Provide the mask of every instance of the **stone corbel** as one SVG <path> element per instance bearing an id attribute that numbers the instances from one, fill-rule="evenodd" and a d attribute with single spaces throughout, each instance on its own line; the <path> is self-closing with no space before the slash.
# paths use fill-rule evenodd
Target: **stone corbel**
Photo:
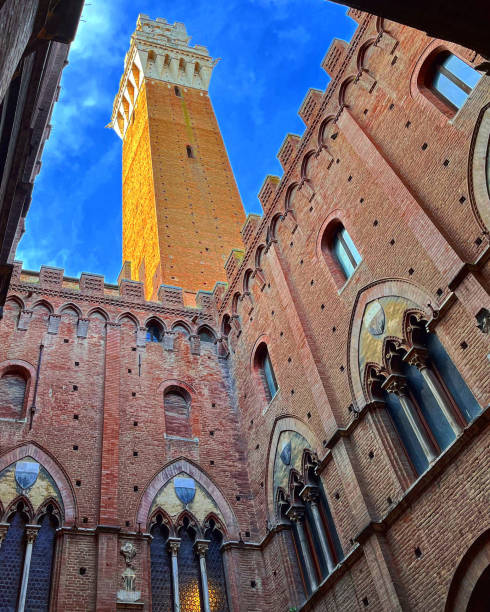
<path id="1" fill-rule="evenodd" d="M 238 336 L 241 332 L 241 326 L 238 313 L 231 316 L 231 322 Z"/>
<path id="2" fill-rule="evenodd" d="M 48 334 L 52 334 L 55 335 L 58 333 L 60 321 L 61 319 L 61 315 L 57 314 L 50 314 L 48 324 Z"/>
<path id="3" fill-rule="evenodd" d="M 22 330 L 24 331 L 28 329 L 28 326 L 30 321 L 32 317 L 33 312 L 34 311 L 25 309 L 21 311 L 18 324 L 18 330 Z"/>
<path id="4" fill-rule="evenodd" d="M 191 354 L 199 355 L 200 353 L 200 339 L 198 335 L 197 334 L 193 334 L 189 336 L 189 340 L 190 344 Z"/>
<path id="5" fill-rule="evenodd" d="M 174 343 L 176 332 L 169 330 L 170 331 L 165 331 L 163 339 L 163 345 L 164 349 L 172 351 L 173 349 L 174 351 Z"/>
<path id="6" fill-rule="evenodd" d="M 356 79 L 359 84 L 361 88 L 371 93 L 372 93 L 377 82 L 375 78 L 365 69 L 360 71 Z"/>
<path id="7" fill-rule="evenodd" d="M 227 337 L 225 336 L 220 336 L 217 341 L 218 351 L 218 355 L 222 356 L 223 357 L 228 357 L 229 353 L 230 353 L 228 343 Z"/>
<path id="8" fill-rule="evenodd" d="M 289 209 L 284 213 L 283 220 L 285 224 L 289 229 L 292 235 L 295 232 L 298 226 L 295 214 L 293 209 Z"/>
<path id="9" fill-rule="evenodd" d="M 380 34 L 376 43 L 376 46 L 386 51 L 390 54 L 394 52 L 398 45 L 398 41 L 386 31 L 382 31 Z"/>
<path id="10" fill-rule="evenodd" d="M 303 179 L 298 187 L 298 191 L 302 191 L 310 203 L 311 201 L 315 195 L 315 191 L 313 188 L 313 183 L 308 179 Z"/>
<path id="11" fill-rule="evenodd" d="M 252 274 L 252 278 L 254 278 L 258 283 L 259 287 L 261 291 L 263 290 L 266 284 L 266 279 L 263 273 L 263 272 L 262 268 L 256 268 Z"/>
<path id="12" fill-rule="evenodd" d="M 89 323 L 89 319 L 87 318 L 80 318 L 78 319 L 77 328 L 77 337 L 82 338 L 86 338 L 87 336 Z"/>
<path id="13" fill-rule="evenodd" d="M 333 163 L 334 159 L 327 147 L 326 145 L 322 144 L 316 154 L 316 157 L 322 156 L 326 161 L 327 163 L 327 169 L 329 169 Z"/>
<path id="14" fill-rule="evenodd" d="M 146 334 L 147 332 L 146 328 L 141 326 L 142 327 L 138 327 L 136 335 L 136 346 L 139 347 L 144 347 L 146 343 Z"/>

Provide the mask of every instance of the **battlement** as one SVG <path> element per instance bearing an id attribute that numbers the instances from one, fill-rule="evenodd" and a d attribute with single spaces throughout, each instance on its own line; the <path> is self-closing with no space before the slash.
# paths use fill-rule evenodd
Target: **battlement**
<path id="1" fill-rule="evenodd" d="M 166 308 L 187 311 L 192 314 L 197 311 L 212 312 L 214 308 L 214 302 L 213 293 L 209 291 L 188 292 L 179 287 L 168 285 L 159 285 L 157 302 L 145 300 L 144 286 L 142 282 L 120 277 L 117 285 L 106 283 L 102 275 L 90 273 L 82 273 L 79 278 L 65 276 L 62 268 L 42 266 L 39 272 L 23 269 L 21 261 L 15 261 L 11 281 L 12 288 L 23 283 L 38 288 L 41 293 L 71 292 L 73 300 L 79 297 L 107 300 L 120 300 L 131 303 L 134 307 L 150 308 L 157 304 Z"/>
<path id="2" fill-rule="evenodd" d="M 159 18 L 152 20 L 146 15 L 140 14 L 137 21 L 136 29 L 131 38 L 130 48 L 125 57 L 124 71 L 114 103 L 110 125 L 123 140 L 133 114 L 138 96 L 145 79 L 149 79 L 206 91 L 209 87 L 212 71 L 218 60 L 211 58 L 207 48 L 201 45 L 189 46 L 190 38 L 183 23 L 169 24 L 165 19 Z"/>

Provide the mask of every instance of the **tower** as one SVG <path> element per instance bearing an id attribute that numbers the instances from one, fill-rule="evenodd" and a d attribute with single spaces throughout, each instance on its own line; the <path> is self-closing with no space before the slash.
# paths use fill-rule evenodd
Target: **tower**
<path id="1" fill-rule="evenodd" d="M 169 24 L 165 19 L 152 20 L 140 14 L 125 61 L 124 72 L 114 104 L 111 124 L 123 142 L 123 273 L 126 278 L 144 281 L 146 299 L 155 298 L 160 284 L 177 285 L 189 291 L 211 290 L 216 282 L 225 280 L 224 264 L 230 249 L 241 245 L 240 230 L 245 218 L 240 197 L 208 93 L 209 82 L 215 63 L 204 46 L 189 46 L 190 39 L 182 23 Z"/>

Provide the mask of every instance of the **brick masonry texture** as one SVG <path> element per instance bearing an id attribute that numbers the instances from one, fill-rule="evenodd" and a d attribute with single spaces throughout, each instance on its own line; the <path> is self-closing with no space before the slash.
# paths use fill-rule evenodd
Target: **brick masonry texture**
<path id="1" fill-rule="evenodd" d="M 479 118 L 490 103 L 489 77 L 484 75 L 460 111 L 450 121 L 417 84 L 417 72 L 432 49 L 448 49 L 473 66 L 482 61 L 474 52 L 428 37 L 421 32 L 356 11 L 357 30 L 348 46 L 336 42 L 323 62 L 333 77 L 326 91 L 313 93 L 305 132 L 288 154 L 281 179 L 270 177 L 263 218 L 251 217 L 244 226 L 245 251 L 240 238 L 241 206 L 208 94 L 188 88 L 180 99 L 166 84 L 146 80 L 123 144 L 124 258 L 132 262 L 133 282 L 112 286 L 93 274 L 79 280 L 64 278 L 61 270 L 43 267 L 40 273 L 26 271 L 16 262 L 0 332 L 0 380 L 23 370 L 27 379 L 24 408 L 19 415 L 0 411 L 0 469 L 29 454 L 42 463 L 58 485 L 65 507 L 64 523 L 58 535 L 53 575 L 51 610 L 114 610 L 124 562 L 118 548 L 128 539 L 136 545 L 136 579 L 145 610 L 151 610 L 149 509 L 160 482 L 182 469 L 206 487 L 226 521 L 223 553 L 230 609 L 242 612 L 301 610 L 449 611 L 473 586 L 463 570 L 477 541 L 489 546 L 489 336 L 477 327 L 476 315 L 489 305 L 489 242 L 474 195 L 472 164 Z M 392 295 L 410 302 L 438 337 L 483 410 L 419 478 L 414 474 L 385 408 L 370 395 L 358 367 L 359 335 L 367 302 Z M 318 458 L 317 467 L 345 558 L 306 601 L 290 529 L 276 517 L 273 484 L 274 459 L 280 433 L 293 430 L 302 435 Z M 322 249 L 322 234 L 330 221 L 342 221 L 363 257 L 351 278 L 343 283 Z M 191 398 L 190 422 L 181 437 L 167 434 L 163 392 L 174 385 L 184 386 Z M 279 390 L 269 403 L 254 364 L 254 350 L 266 341 Z M 163 343 L 144 343 L 146 323 L 153 317 L 166 330 Z M 182 291 L 162 284 L 215 291 L 198 294 L 198 307 L 183 306 Z M 215 332 L 216 343 L 201 342 L 195 337 L 204 324 Z M 189 335 L 170 332 L 176 323 L 187 327 Z M 192 145 L 196 158 L 187 158 L 185 144 Z M 36 410 L 31 416 L 38 367 Z M 285 197 L 297 186 L 291 205 Z M 170 167 L 174 182 L 165 180 Z"/>

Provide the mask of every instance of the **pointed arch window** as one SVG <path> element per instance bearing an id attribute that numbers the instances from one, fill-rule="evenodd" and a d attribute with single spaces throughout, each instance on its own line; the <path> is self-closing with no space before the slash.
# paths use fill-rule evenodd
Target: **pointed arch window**
<path id="1" fill-rule="evenodd" d="M 14 368 L 9 368 L 0 374 L 0 417 L 17 419 L 22 418 L 24 411 L 27 386 L 28 378 L 26 373 L 22 370 Z"/>
<path id="2" fill-rule="evenodd" d="M 150 545 L 151 567 L 152 608 L 156 612 L 165 612 L 172 610 L 171 561 L 168 548 L 169 538 L 170 533 L 168 527 L 163 523 L 161 515 L 158 515 L 155 523 L 151 529 L 152 540 Z"/>
<path id="3" fill-rule="evenodd" d="M 481 413 L 481 408 L 436 335 L 427 331 L 424 324 L 414 316 L 410 320 L 412 339 L 412 345 L 408 350 L 389 344 L 388 376 L 379 378 L 380 389 L 393 423 L 416 474 L 420 475 L 427 470 L 432 462 L 461 434 L 464 427 Z M 372 387 L 375 395 L 377 382 Z"/>
<path id="4" fill-rule="evenodd" d="M 189 394 L 186 390 L 176 386 L 171 386 L 165 391 L 164 398 L 164 406 L 166 434 L 186 438 L 191 438 L 192 432 L 190 417 L 191 407 L 191 399 Z"/>
<path id="5" fill-rule="evenodd" d="M 55 546 L 56 530 L 60 523 L 54 514 L 52 504 L 48 505 L 46 511 L 39 520 L 37 525 L 29 525 L 29 520 L 23 502 L 19 502 L 15 510 L 8 519 L 9 527 L 4 540 L 0 548 L 0 591 L 2 598 L 3 610 L 15 610 L 21 606 L 23 610 L 30 612 L 49 609 L 51 581 Z"/>
<path id="6" fill-rule="evenodd" d="M 255 368 L 261 380 L 266 398 L 269 403 L 278 391 L 278 387 L 272 363 L 266 343 L 261 343 L 257 349 L 255 355 Z"/>
<path id="7" fill-rule="evenodd" d="M 208 328 L 204 327 L 199 330 L 198 335 L 200 339 L 200 342 L 203 343 L 214 344 L 216 339 L 215 336 L 212 331 Z"/>
<path id="8" fill-rule="evenodd" d="M 209 591 L 210 607 L 213 612 L 228 612 L 229 608 L 228 605 L 222 555 L 220 550 L 223 539 L 223 535 L 211 518 L 209 527 L 205 533 L 205 537 L 209 542 L 209 547 L 206 556 L 206 562 Z"/>
<path id="9" fill-rule="evenodd" d="M 163 337 L 163 327 L 159 322 L 155 320 L 151 320 L 147 325 L 146 330 L 146 342 L 154 342 L 158 343 L 162 341 Z"/>

